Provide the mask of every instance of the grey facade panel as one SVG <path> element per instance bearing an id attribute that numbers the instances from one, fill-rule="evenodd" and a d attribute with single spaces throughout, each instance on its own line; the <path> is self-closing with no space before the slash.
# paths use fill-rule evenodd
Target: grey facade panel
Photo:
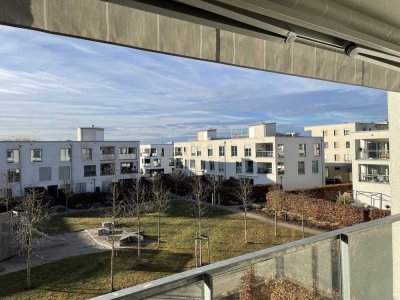
<path id="1" fill-rule="evenodd" d="M 39 170 L 39 181 L 51 181 L 51 167 L 40 167 Z"/>
<path id="2" fill-rule="evenodd" d="M 70 166 L 60 166 L 59 169 L 59 180 L 64 181 L 69 181 L 71 177 Z"/>

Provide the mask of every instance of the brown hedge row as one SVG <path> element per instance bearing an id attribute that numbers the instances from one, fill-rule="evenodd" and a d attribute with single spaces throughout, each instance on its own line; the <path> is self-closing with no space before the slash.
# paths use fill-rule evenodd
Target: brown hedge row
<path id="1" fill-rule="evenodd" d="M 352 183 L 345 183 L 347 184 L 342 184 L 330 185 L 313 187 L 309 188 L 292 190 L 286 192 L 295 194 L 304 193 L 310 197 L 312 198 L 323 199 L 335 202 L 339 192 L 342 194 L 346 192 L 352 191 L 353 187 L 352 188 Z"/>
<path id="2" fill-rule="evenodd" d="M 366 209 L 351 205 L 341 204 L 337 204 L 327 200 L 312 198 L 291 193 L 286 193 L 279 191 L 274 191 L 267 194 L 267 207 L 270 209 L 275 209 L 275 207 L 280 210 L 291 212 L 298 215 L 301 215 L 303 210 L 306 218 L 311 218 L 323 222 L 327 222 L 336 225 L 340 227 L 344 227 L 359 223 L 366 222 L 369 218 Z"/>
<path id="3" fill-rule="evenodd" d="M 374 208 L 370 210 L 369 215 L 369 220 L 372 220 L 382 218 L 390 215 L 392 213 L 388 210 L 383 210 Z"/>

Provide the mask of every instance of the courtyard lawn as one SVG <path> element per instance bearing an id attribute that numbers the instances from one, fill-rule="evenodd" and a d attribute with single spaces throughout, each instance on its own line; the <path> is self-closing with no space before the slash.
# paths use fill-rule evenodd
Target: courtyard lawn
<path id="1" fill-rule="evenodd" d="M 13 299 L 85 299 L 109 292 L 110 256 L 108 252 L 67 258 L 56 262 L 32 268 L 32 279 L 34 288 L 29 290 L 25 289 L 25 272 L 21 271 L 6 275 L 0 277 L 0 298 Z M 142 265 L 136 266 L 136 249 L 128 250 L 119 250 L 116 258 L 115 275 L 115 289 L 120 289 L 190 269 L 194 266 L 194 243 L 193 238 L 197 228 L 196 218 L 192 215 L 190 203 L 174 201 L 171 205 L 166 216 L 162 218 L 161 235 L 162 245 L 158 250 L 156 243 L 145 246 L 142 250 Z M 214 262 L 295 240 L 301 239 L 301 231 L 284 228 L 278 228 L 279 237 L 274 237 L 274 226 L 251 219 L 248 220 L 248 231 L 249 243 L 244 244 L 243 219 L 241 215 L 223 211 L 214 212 L 208 211 L 207 215 L 203 221 L 202 232 L 210 237 L 211 262 Z M 102 221 L 106 221 L 103 211 L 90 211 L 71 215 L 67 217 L 63 216 L 54 217 L 43 230 L 50 234 L 54 234 L 98 227 Z M 146 235 L 157 237 L 157 219 L 155 215 L 149 215 L 142 219 L 142 227 Z M 124 218 L 118 221 L 133 230 L 136 223 L 133 219 Z"/>

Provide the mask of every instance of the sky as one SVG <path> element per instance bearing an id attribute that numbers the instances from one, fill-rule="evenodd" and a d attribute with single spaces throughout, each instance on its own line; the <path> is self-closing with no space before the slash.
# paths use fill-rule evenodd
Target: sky
<path id="1" fill-rule="evenodd" d="M 265 121 L 276 122 L 279 132 L 303 132 L 303 126 L 358 121 L 362 122 L 386 120 L 387 116 L 386 92 L 377 90 L 254 70 L 155 53 L 10 27 L 0 25 L 0 139 L 24 137 L 40 140 L 75 140 L 77 127 L 95 126 L 104 127 L 106 140 L 139 140 L 143 143 L 178 141 L 184 141 L 195 137 L 197 131 L 213 127 L 224 135 L 246 130 L 247 125 Z"/>

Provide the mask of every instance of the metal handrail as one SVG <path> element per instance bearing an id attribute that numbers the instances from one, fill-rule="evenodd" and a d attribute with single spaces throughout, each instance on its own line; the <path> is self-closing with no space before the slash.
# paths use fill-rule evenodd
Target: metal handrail
<path id="1" fill-rule="evenodd" d="M 159 295 L 188 285 L 200 282 L 209 283 L 213 276 L 242 268 L 287 254 L 293 253 L 317 245 L 331 241 L 341 240 L 347 236 L 355 233 L 380 227 L 400 221 L 400 214 L 396 214 L 391 216 L 359 224 L 299 240 L 276 246 L 255 252 L 243 255 L 204 266 L 149 282 L 104 295 L 94 298 L 98 300 L 125 299 L 133 299 L 138 300 Z"/>

